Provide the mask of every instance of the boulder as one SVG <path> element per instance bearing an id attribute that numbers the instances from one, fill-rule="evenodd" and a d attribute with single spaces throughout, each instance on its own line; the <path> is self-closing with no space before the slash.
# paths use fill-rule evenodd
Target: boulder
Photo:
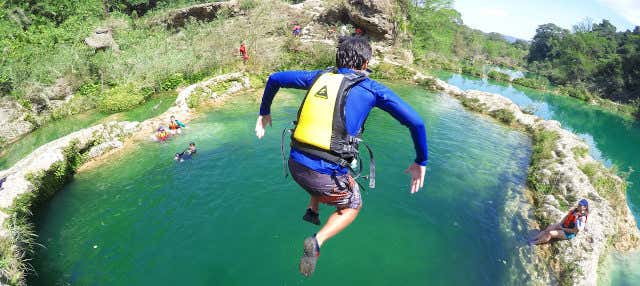
<path id="1" fill-rule="evenodd" d="M 84 41 L 88 46 L 97 50 L 104 50 L 109 48 L 115 51 L 119 51 L 119 47 L 113 38 L 112 34 L 112 30 L 109 28 L 97 28 L 93 34 L 85 39 Z"/>
<path id="2" fill-rule="evenodd" d="M 208 22 L 217 18 L 220 11 L 226 10 L 232 17 L 241 13 L 240 7 L 237 1 L 228 1 L 226 2 L 217 2 L 200 4 L 174 10 L 168 13 L 168 15 L 158 22 L 170 28 L 178 28 L 182 27 L 191 19 Z"/>
<path id="3" fill-rule="evenodd" d="M 71 96 L 73 92 L 73 88 L 71 84 L 68 79 L 63 77 L 57 79 L 53 86 L 49 87 L 47 90 L 47 95 L 48 99 L 53 100 L 64 100 Z"/>
<path id="4" fill-rule="evenodd" d="M 0 128 L 0 142 L 9 143 L 18 138 L 30 132 L 34 127 L 32 123 L 24 120 L 27 112 L 24 108 L 14 101 L 6 99 L 0 100 L 0 122 L 3 122 L 4 128 Z"/>
<path id="5" fill-rule="evenodd" d="M 368 36 L 375 40 L 393 41 L 396 35 L 395 32 L 393 1 L 389 0 L 345 0 L 339 4 L 328 8 L 324 12 L 320 17 L 322 21 L 332 24 L 339 22 L 346 24 L 352 24 L 355 28 L 359 28 L 363 30 L 365 36 Z"/>

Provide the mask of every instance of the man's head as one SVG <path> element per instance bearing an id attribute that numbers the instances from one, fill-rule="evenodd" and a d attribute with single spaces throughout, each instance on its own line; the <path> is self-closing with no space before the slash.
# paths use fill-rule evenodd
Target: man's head
<path id="1" fill-rule="evenodd" d="M 189 147 L 195 147 L 195 143 L 193 142 L 192 141 L 189 145 Z"/>
<path id="2" fill-rule="evenodd" d="M 175 120 L 175 116 L 171 115 L 173 116 L 170 116 L 170 120 L 172 121 Z"/>
<path id="3" fill-rule="evenodd" d="M 345 37 L 340 39 L 336 53 L 336 67 L 341 68 L 349 68 L 359 70 L 364 70 L 372 55 L 372 50 L 368 41 L 362 37 Z"/>

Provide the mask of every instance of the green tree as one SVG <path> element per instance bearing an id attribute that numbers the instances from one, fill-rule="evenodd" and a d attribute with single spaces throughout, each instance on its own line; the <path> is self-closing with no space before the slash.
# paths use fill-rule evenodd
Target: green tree
<path id="1" fill-rule="evenodd" d="M 544 61 L 552 56 L 553 46 L 558 42 L 562 40 L 569 32 L 565 29 L 561 28 L 556 25 L 551 23 L 541 25 L 536 29 L 536 33 L 532 40 L 529 52 L 528 60 L 529 62 L 538 61 Z"/>

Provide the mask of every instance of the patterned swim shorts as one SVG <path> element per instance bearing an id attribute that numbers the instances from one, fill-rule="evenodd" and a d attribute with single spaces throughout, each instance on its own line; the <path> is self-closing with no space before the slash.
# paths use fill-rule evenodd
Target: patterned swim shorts
<path id="1" fill-rule="evenodd" d="M 359 188 L 354 179 L 349 174 L 336 176 L 324 174 L 311 169 L 290 158 L 288 162 L 290 172 L 294 180 L 312 196 L 319 198 L 320 202 L 340 208 L 351 208 L 356 209 L 362 205 L 361 196 Z"/>

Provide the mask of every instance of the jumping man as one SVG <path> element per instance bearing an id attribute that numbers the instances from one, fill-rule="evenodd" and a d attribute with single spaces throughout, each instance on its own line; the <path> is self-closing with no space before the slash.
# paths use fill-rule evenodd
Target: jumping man
<path id="1" fill-rule="evenodd" d="M 409 129 L 413 140 L 416 157 L 406 170 L 411 176 L 410 190 L 412 194 L 422 188 L 426 170 L 427 156 L 426 134 L 423 120 L 411 107 L 385 86 L 367 77 L 367 66 L 372 54 L 368 41 L 360 37 L 348 37 L 341 40 L 337 48 L 335 69 L 308 71 L 284 71 L 271 74 L 266 84 L 255 129 L 258 139 L 265 135 L 265 127 L 272 124 L 270 109 L 273 98 L 281 87 L 308 90 L 298 115 L 297 125 L 293 131 L 290 156 L 288 163 L 290 172 L 294 180 L 310 194 L 310 201 L 303 219 L 315 224 L 321 224 L 319 216 L 319 203 L 336 206 L 336 210 L 317 233 L 304 240 L 304 252 L 300 262 L 300 272 L 307 277 L 314 272 L 320 248 L 326 241 L 347 227 L 357 217 L 362 205 L 359 188 L 349 173 L 349 167 L 357 153 L 357 149 L 364 123 L 373 107 L 377 107 L 385 111 Z"/>

